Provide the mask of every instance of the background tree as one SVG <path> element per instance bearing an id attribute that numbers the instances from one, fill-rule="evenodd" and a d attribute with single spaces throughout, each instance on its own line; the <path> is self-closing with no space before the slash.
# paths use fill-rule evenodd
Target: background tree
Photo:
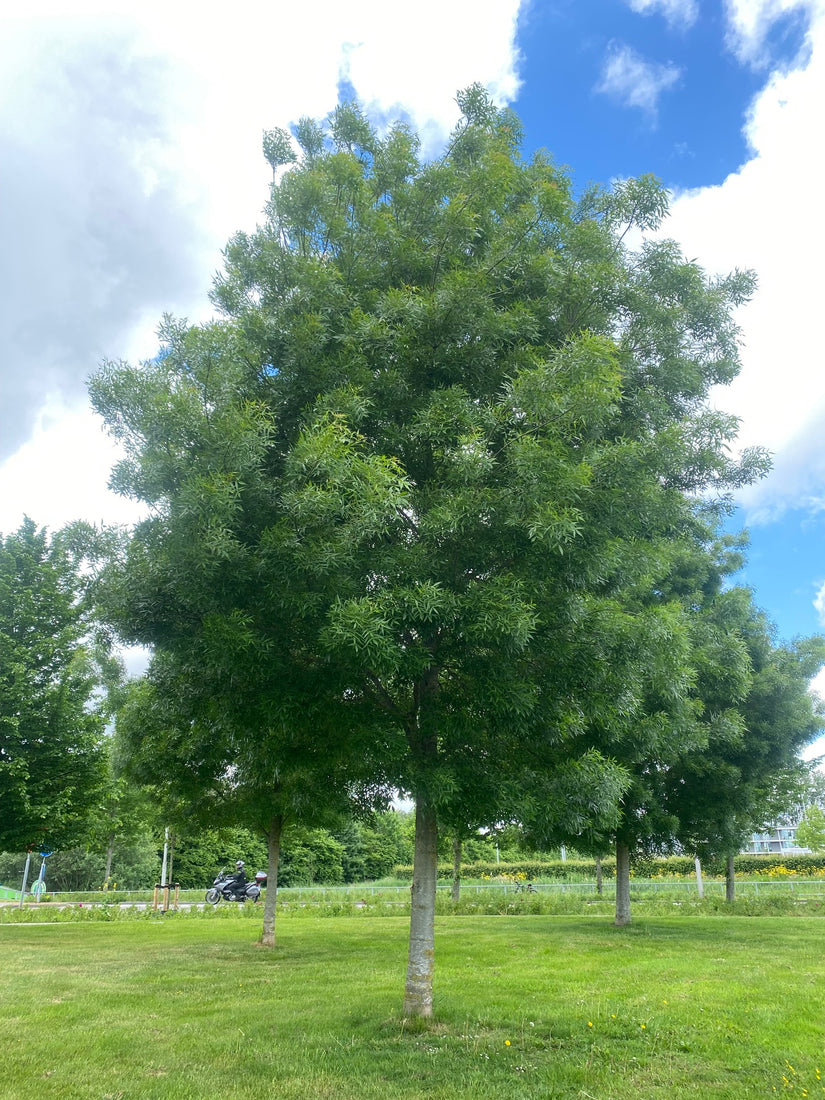
<path id="1" fill-rule="evenodd" d="M 700 540 L 674 545 L 670 571 L 660 588 L 682 607 L 682 620 L 685 626 L 684 676 L 689 689 L 675 701 L 666 682 L 660 680 L 648 706 L 646 720 L 642 725 L 649 735 L 634 742 L 633 788 L 624 805 L 622 824 L 617 832 L 617 888 L 616 925 L 630 922 L 629 872 L 631 856 L 672 850 L 682 835 L 679 808 L 667 795 L 679 775 L 707 752 L 708 746 L 740 738 L 743 719 L 739 708 L 751 687 L 751 666 L 745 642 L 725 611 L 728 601 L 721 591 L 726 578 L 741 565 L 741 555 L 725 541 Z"/>
<path id="2" fill-rule="evenodd" d="M 601 709 L 624 708 L 624 721 L 643 701 L 625 688 L 627 669 L 666 637 L 666 613 L 626 613 L 621 593 L 650 573 L 645 542 L 678 529 L 692 514 L 686 493 L 751 476 L 724 455 L 734 422 L 701 408 L 710 386 L 731 379 L 737 368 L 735 330 L 728 313 L 753 285 L 748 275 L 710 283 L 669 244 L 649 244 L 635 257 L 622 244 L 628 228 L 658 226 L 667 202 L 655 180 L 630 181 L 576 201 L 569 181 L 543 154 L 521 159 L 519 121 L 475 86 L 459 96 L 462 117 L 441 160 L 422 164 L 415 135 L 398 123 L 380 138 L 353 104 L 339 107 L 325 126 L 304 119 L 295 130 L 302 160 L 274 183 L 265 226 L 231 241 L 214 296 L 227 321 L 197 328 L 166 324 L 163 357 L 138 369 L 110 363 L 92 383 L 93 401 L 128 451 L 114 478 L 117 488 L 152 503 L 157 514 L 138 528 L 124 562 L 110 574 L 113 619 L 126 637 L 153 645 L 177 664 L 189 697 L 199 674 L 221 705 L 210 708 L 205 690 L 185 739 L 203 723 L 204 739 L 191 764 L 223 753 L 224 775 L 279 775 L 291 735 L 299 739 L 306 776 L 322 776 L 333 758 L 346 776 L 357 760 L 377 784 L 390 783 L 416 798 L 416 837 L 405 1013 L 431 1014 L 437 821 L 479 825 L 510 819 L 518 794 L 513 775 L 533 758 L 538 790 L 568 797 L 582 823 L 613 815 L 624 777 L 590 736 Z M 279 709 L 278 721 L 241 718 L 257 696 Z M 268 136 L 265 149 L 274 169 L 284 163 L 289 142 Z"/>
<path id="3" fill-rule="evenodd" d="M 106 853 L 99 849 L 83 846 L 58 850 L 48 858 L 46 870 L 46 883 L 49 894 L 71 891 L 100 892 L 104 880 Z M 157 878 L 159 863 L 156 838 L 144 833 L 127 840 L 119 841 L 116 845 L 113 866 L 112 887 L 116 883 L 118 890 L 146 890 Z M 12 853 L 0 853 L 0 882 L 15 889 L 21 888 L 27 852 Z M 32 857 L 33 871 L 36 876 L 40 861 Z M 30 866 L 29 885 L 32 880 L 32 870 Z"/>
<path id="4" fill-rule="evenodd" d="M 59 535 L 50 538 L 27 518 L 16 533 L 0 538 L 0 807 L 0 850 L 20 850 L 30 847 L 74 847 L 85 835 L 90 812 L 105 781 L 105 756 L 102 750 L 106 702 L 94 703 L 102 681 L 101 662 L 107 658 L 94 638 L 89 605 L 84 596 L 81 557 L 70 540 Z"/>
<path id="5" fill-rule="evenodd" d="M 120 766 L 131 781 L 151 788 L 167 819 L 185 839 L 207 824 L 243 827 L 267 839 L 267 889 L 264 908 L 262 943 L 274 944 L 281 844 L 285 829 L 333 823 L 359 799 L 364 806 L 385 799 L 383 789 L 361 783 L 365 756 L 349 767 L 340 750 L 347 742 L 341 726 L 329 731 L 329 718 L 310 691 L 300 695 L 296 671 L 290 689 L 280 677 L 284 669 L 272 660 L 264 641 L 247 631 L 247 642 L 236 651 L 227 642 L 237 624 L 230 622 L 223 630 L 217 608 L 175 648 L 158 649 L 143 680 L 136 683 L 117 720 L 117 749 Z M 292 881 L 304 873 L 295 871 L 297 853 L 293 852 Z M 263 648 L 262 664 L 256 659 Z M 312 863 L 306 873 L 312 879 Z"/>
<path id="6" fill-rule="evenodd" d="M 621 767 L 625 781 L 614 821 L 603 823 L 584 817 L 554 820 L 546 817 L 541 801 L 532 804 L 525 820 L 530 837 L 545 844 L 562 842 L 599 857 L 614 846 L 616 853 L 616 925 L 630 924 L 630 871 L 633 858 L 674 848 L 680 823 L 666 797 L 669 778 L 681 762 L 703 752 L 715 731 L 727 731 L 731 723 L 737 730 L 742 720 L 734 705 L 744 697 L 750 683 L 750 667 L 744 642 L 714 618 L 713 607 L 725 578 L 741 565 L 741 556 L 728 539 L 717 540 L 718 507 L 693 504 L 691 518 L 669 537 L 646 542 L 649 565 L 636 584 L 626 584 L 620 596 L 620 613 L 633 619 L 633 630 L 625 636 L 614 632 L 620 648 L 616 654 L 604 654 L 604 663 L 622 668 L 624 682 L 618 694 L 609 694 L 594 712 L 589 737 Z M 595 689 L 600 680 L 589 673 Z"/>
<path id="7" fill-rule="evenodd" d="M 146 790 L 128 781 L 122 776 L 114 776 L 111 771 L 110 746 L 107 745 L 108 774 L 99 792 L 97 800 L 90 812 L 88 850 L 96 855 L 103 853 L 104 863 L 101 881 L 96 885 L 107 887 L 112 882 L 124 883 L 123 862 L 125 852 L 132 846 L 143 843 L 151 837 L 151 847 L 157 847 L 156 836 L 163 833 L 162 826 L 158 827 L 156 810 Z M 157 869 L 153 868 L 142 885 L 149 885 L 149 878 L 157 876 Z"/>
<path id="8" fill-rule="evenodd" d="M 796 842 L 801 847 L 808 848 L 814 854 L 825 851 L 825 812 L 819 806 L 811 805 L 806 808 L 796 830 Z"/>
<path id="9" fill-rule="evenodd" d="M 749 834 L 764 827 L 789 810 L 806 767 L 799 758 L 800 751 L 822 732 L 825 719 L 821 703 L 809 691 L 810 682 L 825 661 L 825 639 L 815 636 L 777 645 L 772 626 L 755 606 L 750 591 L 739 588 L 723 592 L 717 600 L 717 616 L 746 649 L 750 668 L 749 688 L 738 704 L 739 720 L 719 725 L 712 733 L 705 750 L 685 758 L 669 775 L 665 799 L 679 821 L 678 838 L 685 848 L 703 858 L 722 855 L 726 860 L 726 896 L 732 902 L 734 895 L 733 858 Z"/>

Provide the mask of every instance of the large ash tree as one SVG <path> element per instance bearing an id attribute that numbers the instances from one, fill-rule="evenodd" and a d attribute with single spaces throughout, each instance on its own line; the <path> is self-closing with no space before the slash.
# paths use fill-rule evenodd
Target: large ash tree
<path id="1" fill-rule="evenodd" d="M 415 862 L 405 1013 L 431 1014 L 437 820 L 465 825 L 503 819 L 519 797 L 517 778 L 528 752 L 544 790 L 572 800 L 579 816 L 614 818 L 624 775 L 588 738 L 595 717 L 628 719 L 643 700 L 627 687 L 627 669 L 667 655 L 672 615 L 658 606 L 626 609 L 621 593 L 650 575 L 650 561 L 692 517 L 691 493 L 751 476 L 724 455 L 735 423 L 703 409 L 707 390 L 737 373 L 736 331 L 729 310 L 752 289 L 746 274 L 711 283 L 669 243 L 651 243 L 634 255 L 623 245 L 628 228 L 654 229 L 665 215 L 666 195 L 649 177 L 575 199 L 569 179 L 543 154 L 522 158 L 519 121 L 474 86 L 459 97 L 462 117 L 441 160 L 423 163 L 414 133 L 399 123 L 379 137 L 355 105 L 338 107 L 325 125 L 303 119 L 291 137 L 274 130 L 263 143 L 276 177 L 262 228 L 232 239 L 213 296 L 225 319 L 206 326 L 164 325 L 164 356 L 139 368 L 108 363 L 92 383 L 93 402 L 128 450 L 113 483 L 154 508 L 110 577 L 110 614 L 124 636 L 171 655 L 201 695 L 214 677 L 235 737 L 258 744 L 263 768 L 276 768 L 281 750 L 307 758 L 349 760 L 415 796 Z M 258 689 L 276 722 L 256 724 L 240 696 Z M 312 709 L 296 705 L 310 687 Z"/>

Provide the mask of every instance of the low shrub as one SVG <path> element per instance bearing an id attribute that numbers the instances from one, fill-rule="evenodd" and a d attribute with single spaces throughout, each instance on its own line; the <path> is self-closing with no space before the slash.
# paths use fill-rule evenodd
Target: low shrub
<path id="1" fill-rule="evenodd" d="M 525 860 L 517 862 L 499 862 L 475 861 L 461 864 L 461 874 L 463 879 L 493 880 L 534 881 L 547 879 L 572 882 L 596 879 L 596 861 L 586 860 L 546 861 Z M 413 865 L 396 865 L 393 870 L 394 877 L 407 882 L 412 880 Z M 438 878 L 443 881 L 451 880 L 453 875 L 452 863 L 439 863 L 438 868 Z M 602 873 L 605 878 L 615 878 L 615 859 L 610 858 L 602 861 Z"/>
<path id="2" fill-rule="evenodd" d="M 817 855 L 809 854 L 800 855 L 778 854 L 741 854 L 735 857 L 734 866 L 736 874 L 767 874 L 780 868 L 784 868 L 786 874 L 797 874 L 804 877 L 813 877 L 819 875 L 825 875 L 825 856 L 821 853 Z"/>
<path id="3" fill-rule="evenodd" d="M 590 860 L 543 861 L 527 860 L 516 862 L 499 863 L 478 861 L 461 864 L 462 879 L 495 880 L 564 881 L 571 882 L 596 880 L 596 863 Z M 740 854 L 735 857 L 734 866 L 736 875 L 750 875 L 771 877 L 790 876 L 810 877 L 825 876 L 825 855 L 792 855 L 778 854 Z M 695 875 L 695 860 L 691 856 L 677 855 L 666 857 L 637 856 L 632 862 L 632 874 L 638 878 L 685 877 Z M 720 858 L 703 861 L 702 870 L 708 876 L 723 876 L 725 872 L 725 859 Z M 393 873 L 396 878 L 406 882 L 412 881 L 413 867 L 405 864 L 395 866 Z M 602 873 L 605 879 L 615 878 L 615 859 L 607 858 L 602 861 Z M 451 880 L 453 872 L 452 864 L 441 862 L 438 866 L 438 878 L 443 881 Z"/>

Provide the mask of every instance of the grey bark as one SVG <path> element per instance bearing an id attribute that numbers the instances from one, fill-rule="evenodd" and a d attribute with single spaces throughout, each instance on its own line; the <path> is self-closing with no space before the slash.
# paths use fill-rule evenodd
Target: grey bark
<path id="1" fill-rule="evenodd" d="M 271 820 L 268 832 L 268 855 L 267 884 L 264 907 L 263 929 L 260 941 L 262 945 L 271 947 L 275 946 L 275 924 L 280 847 L 283 822 L 282 817 L 276 817 Z"/>
<path id="2" fill-rule="evenodd" d="M 704 890 L 701 863 L 698 857 L 695 857 L 695 869 L 697 885 L 697 892 L 700 899 L 704 897 Z"/>
<path id="3" fill-rule="evenodd" d="M 631 924 L 630 897 L 630 856 L 628 844 L 617 839 L 616 848 L 616 897 L 615 926 L 622 927 Z"/>
<path id="4" fill-rule="evenodd" d="M 434 946 L 434 917 L 437 869 L 437 828 L 435 812 L 425 797 L 420 797 L 416 803 L 414 865 L 411 895 L 411 914 L 408 963 L 403 1011 L 405 1016 L 428 1017 L 432 1015 L 433 1002 Z"/>
<path id="5" fill-rule="evenodd" d="M 735 883 L 734 860 L 734 855 L 729 853 L 726 863 L 726 902 L 733 903 L 735 899 Z"/>
<path id="6" fill-rule="evenodd" d="M 601 857 L 596 857 L 595 863 L 596 867 L 596 884 L 597 894 L 601 896 L 603 893 L 603 873 Z"/>
<path id="7" fill-rule="evenodd" d="M 452 902 L 459 902 L 460 892 L 461 862 L 462 848 L 462 842 L 459 836 L 455 836 L 452 843 L 453 867 L 453 872 L 451 894 Z"/>
<path id="8" fill-rule="evenodd" d="M 104 877 L 104 883 L 107 889 L 110 880 L 113 857 L 115 837 L 112 833 L 108 839 Z"/>

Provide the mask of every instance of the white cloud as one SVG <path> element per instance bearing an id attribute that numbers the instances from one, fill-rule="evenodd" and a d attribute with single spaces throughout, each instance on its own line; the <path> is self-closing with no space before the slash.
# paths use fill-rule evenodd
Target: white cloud
<path id="1" fill-rule="evenodd" d="M 120 0 L 38 0 L 36 17 L 14 16 L 8 4 L 0 15 L 0 165 L 8 175 L 0 217 L 9 285 L 1 296 L 5 347 L 0 458 L 13 455 L 0 470 L 0 530 L 16 528 L 25 509 L 38 522 L 54 526 L 75 515 L 113 514 L 103 488 L 111 459 L 96 425 L 85 419 L 83 382 L 102 359 L 153 355 L 152 333 L 164 309 L 197 319 L 208 312 L 207 292 L 224 243 L 235 230 L 253 228 L 266 201 L 270 172 L 261 154 L 261 131 L 306 115 L 323 116 L 335 106 L 342 76 L 378 115 L 407 114 L 434 148 L 458 118 L 455 91 L 477 80 L 485 84 L 499 103 L 509 103 L 518 92 L 516 30 L 521 0 L 423 0 L 405 7 L 378 0 L 287 4 L 250 0 L 232 9 L 207 4 L 194 11 L 186 0 L 150 0 L 127 6 Z M 70 425 L 83 434 L 81 446 L 71 444 Z M 58 406 L 65 411 L 66 424 L 52 414 Z M 37 416 L 48 400 L 52 411 Z"/>
<path id="2" fill-rule="evenodd" d="M 820 758 L 825 759 L 825 737 L 819 737 L 800 753 L 803 760 L 810 761 Z M 820 701 L 825 699 L 825 667 L 812 679 L 809 688 L 809 692 Z M 825 616 L 820 609 L 821 621 L 825 627 Z M 819 766 L 822 771 L 824 766 L 820 762 Z"/>
<path id="3" fill-rule="evenodd" d="M 746 523 L 751 526 L 778 521 L 790 509 L 803 509 L 813 514 L 825 511 L 825 409 L 820 409 L 786 444 L 775 452 L 771 473 L 765 480 L 742 491 L 739 502 L 745 510 Z"/>
<path id="4" fill-rule="evenodd" d="M 822 169 L 818 138 L 825 95 L 825 4 L 821 3 L 808 32 L 809 49 L 798 68 L 786 73 L 774 73 L 753 103 L 745 128 L 753 156 L 719 186 L 685 193 L 675 198 L 665 232 L 679 240 L 688 257 L 696 257 L 709 271 L 726 272 L 738 266 L 756 269 L 760 283 L 753 301 L 739 312 L 744 340 L 742 372 L 732 385 L 715 395 L 716 403 L 742 418 L 741 443 L 765 445 L 776 454 L 776 472 L 743 497 L 755 517 L 760 508 L 775 511 L 789 504 L 809 504 L 825 496 L 825 464 L 822 428 L 825 424 L 825 382 L 819 333 L 822 321 L 821 257 L 825 251 L 825 210 L 817 198 Z"/>
<path id="5" fill-rule="evenodd" d="M 825 627 L 825 583 L 820 588 L 813 602 L 819 617 L 820 623 Z M 818 674 L 817 681 L 817 691 L 825 698 L 825 668 Z"/>
<path id="6" fill-rule="evenodd" d="M 83 380 L 98 358 L 136 322 L 143 308 L 178 308 L 191 298 L 193 287 L 203 294 L 208 281 L 207 257 L 199 247 L 197 227 L 203 210 L 172 173 L 174 145 L 165 101 L 176 96 L 174 70 L 168 59 L 147 56 L 128 33 L 103 27 L 91 32 L 84 27 L 38 29 L 25 25 L 0 36 L 0 231 L 5 257 L 0 274 L 0 328 L 4 335 L 4 353 L 0 365 L 4 398 L 0 414 L 0 456 L 5 457 L 25 440 L 47 392 L 58 391 L 69 399 L 83 397 Z"/>
<path id="7" fill-rule="evenodd" d="M 69 409 L 52 400 L 40 411 L 31 439 L 6 462 L 0 476 L 0 532 L 7 534 L 18 528 L 24 514 L 53 530 L 75 519 L 84 519 L 91 523 L 133 524 L 143 513 L 136 504 L 112 493 L 106 487 L 111 466 L 119 457 L 119 452 L 104 432 L 102 423 L 91 411 L 84 408 Z"/>
<path id="8" fill-rule="evenodd" d="M 698 0 L 625 0 L 632 10 L 640 14 L 651 14 L 659 11 L 671 27 L 686 29 L 692 26 L 697 20 L 699 13 Z"/>
<path id="9" fill-rule="evenodd" d="M 681 75 L 677 67 L 647 61 L 626 44 L 612 42 L 605 59 L 600 80 L 594 90 L 609 96 L 625 106 L 639 108 L 651 116 L 655 116 L 660 95 L 675 84 Z"/>
<path id="10" fill-rule="evenodd" d="M 727 44 L 741 62 L 755 66 L 764 66 L 770 63 L 769 35 L 779 21 L 789 16 L 814 17 L 823 7 L 822 0 L 726 0 L 726 16 L 728 25 Z"/>

